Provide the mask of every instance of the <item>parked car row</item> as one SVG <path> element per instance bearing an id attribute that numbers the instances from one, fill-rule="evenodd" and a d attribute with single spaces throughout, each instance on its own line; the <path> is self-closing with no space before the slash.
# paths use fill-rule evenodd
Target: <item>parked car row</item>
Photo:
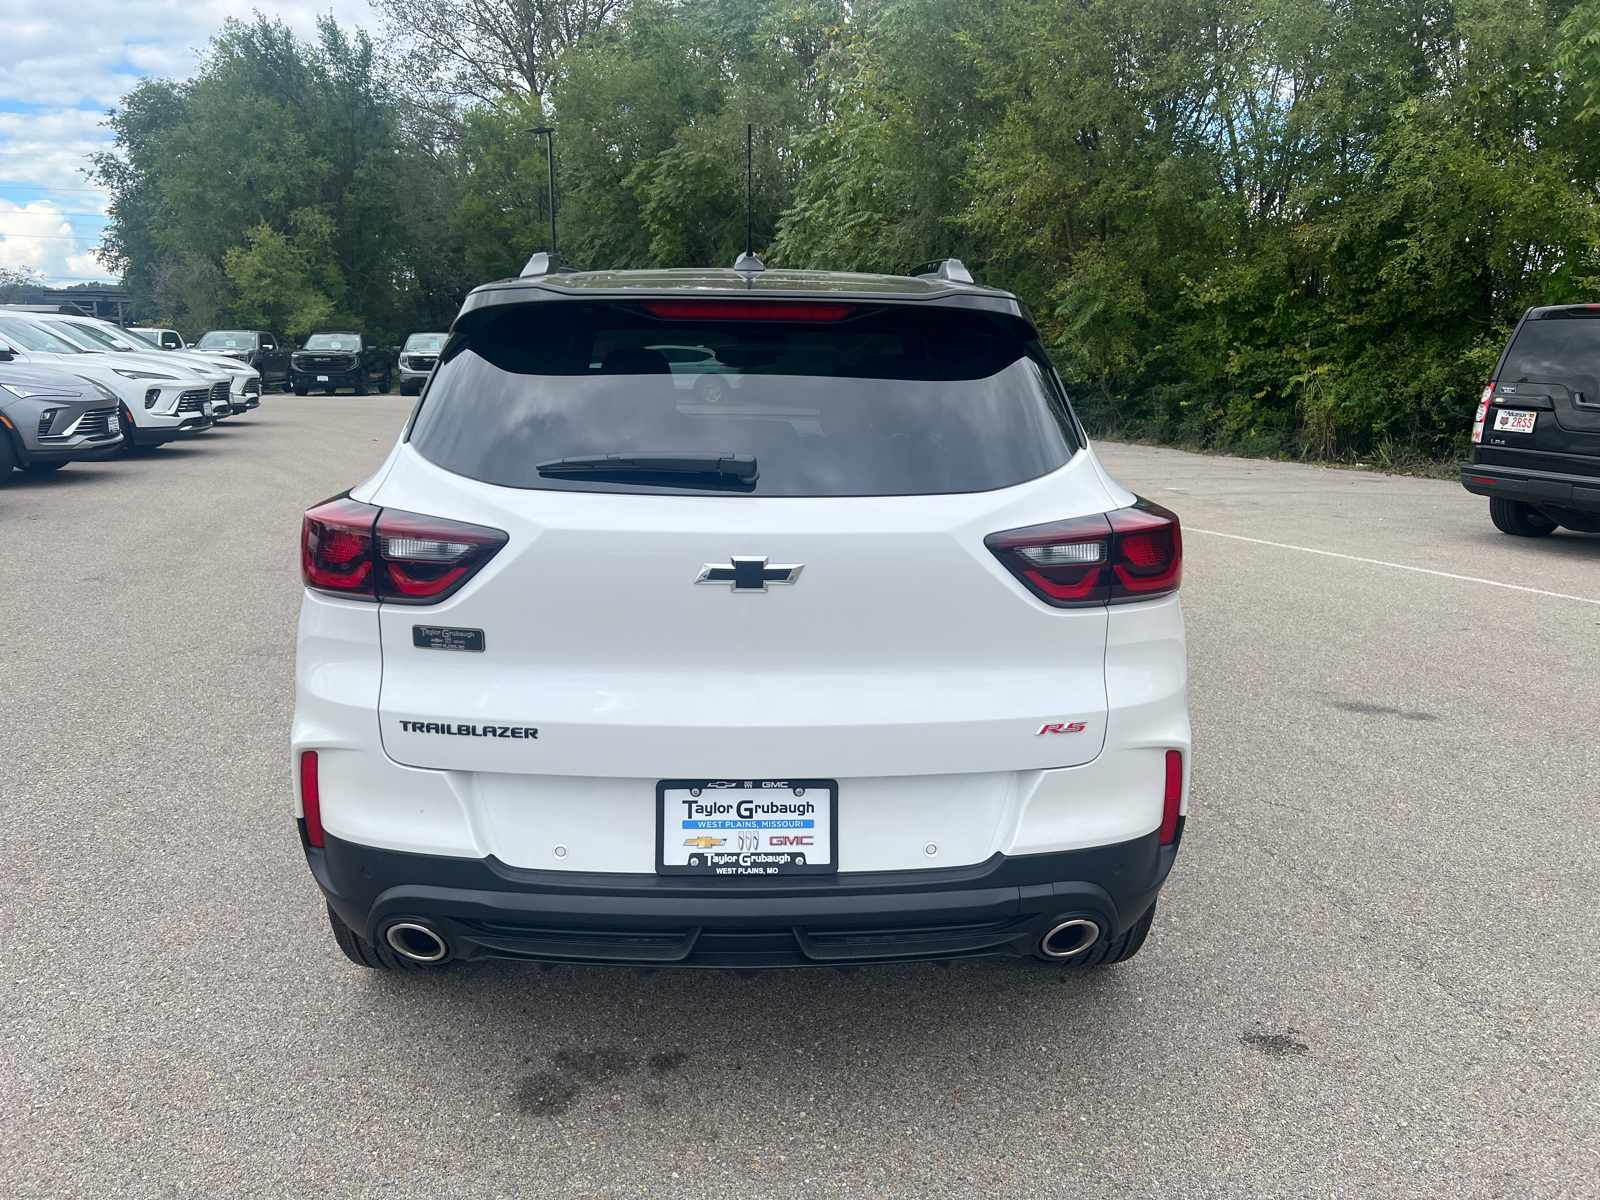
<path id="1" fill-rule="evenodd" d="M 257 330 L 219 330 L 206 333 L 191 347 L 176 330 L 152 328 L 135 330 L 168 349 L 190 349 L 225 357 L 259 371 L 263 389 L 278 387 L 302 396 L 319 390 L 329 395 L 346 388 L 361 396 L 371 391 L 386 395 L 393 388 L 397 353 L 401 395 L 418 395 L 432 370 L 448 335 L 444 333 L 413 333 L 401 347 L 382 348 L 369 335 L 353 332 L 314 333 L 298 349 L 281 344 L 272 332 Z"/>
<path id="2" fill-rule="evenodd" d="M 170 351 L 144 334 L 91 317 L 18 311 L 0 313 L 0 484 L 16 469 L 50 472 L 69 462 L 102 459 L 120 451 L 135 453 L 202 432 L 221 419 L 260 406 L 261 376 L 255 368 L 233 359 L 195 350 Z"/>

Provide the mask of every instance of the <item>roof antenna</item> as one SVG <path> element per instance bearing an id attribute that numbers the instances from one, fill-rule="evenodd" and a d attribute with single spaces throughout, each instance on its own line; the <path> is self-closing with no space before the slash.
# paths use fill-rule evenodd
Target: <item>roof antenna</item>
<path id="1" fill-rule="evenodd" d="M 747 194 L 746 199 L 747 235 L 745 252 L 739 256 L 732 269 L 736 271 L 752 274 L 765 271 L 764 262 L 753 252 L 753 123 L 747 123 Z"/>
<path id="2" fill-rule="evenodd" d="M 557 266 L 556 249 L 556 218 L 554 184 L 553 141 L 554 127 L 543 126 L 524 130 L 528 133 L 547 138 L 547 176 L 549 219 L 549 250 L 543 255 L 536 253 L 531 257 L 521 273 L 522 277 L 552 274 L 563 269 Z"/>

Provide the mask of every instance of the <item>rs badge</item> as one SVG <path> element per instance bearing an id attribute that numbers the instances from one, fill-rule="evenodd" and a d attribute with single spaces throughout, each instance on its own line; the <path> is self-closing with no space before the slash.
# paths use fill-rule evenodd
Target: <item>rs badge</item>
<path id="1" fill-rule="evenodd" d="M 1070 733 L 1082 732 L 1086 727 L 1086 722 L 1080 722 L 1045 724 L 1038 730 L 1036 735 Z"/>

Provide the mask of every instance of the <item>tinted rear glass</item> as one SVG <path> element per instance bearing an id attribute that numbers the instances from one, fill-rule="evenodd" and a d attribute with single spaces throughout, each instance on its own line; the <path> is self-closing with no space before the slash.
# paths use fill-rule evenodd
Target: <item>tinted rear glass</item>
<path id="1" fill-rule="evenodd" d="M 1558 384 L 1583 394 L 1586 399 L 1600 399 L 1600 319 L 1577 317 L 1573 318 L 1547 318 L 1525 321 L 1514 339 L 1497 377 L 1500 382 Z"/>
<path id="2" fill-rule="evenodd" d="M 513 309 L 452 344 L 434 376 L 409 438 L 420 454 L 449 471 L 503 486 L 594 491 L 716 491 L 716 486 L 679 487 L 542 476 L 537 464 L 575 456 L 661 452 L 756 456 L 759 478 L 744 490 L 767 496 L 905 495 L 987 491 L 1034 479 L 1063 465 L 1078 448 L 1068 410 L 1040 348 L 981 317 L 943 311 L 868 310 L 843 321 L 662 320 L 622 306 L 539 304 Z"/>

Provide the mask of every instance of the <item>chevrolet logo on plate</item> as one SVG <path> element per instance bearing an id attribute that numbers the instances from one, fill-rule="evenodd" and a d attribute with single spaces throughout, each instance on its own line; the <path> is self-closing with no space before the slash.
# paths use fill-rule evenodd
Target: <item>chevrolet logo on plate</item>
<path id="1" fill-rule="evenodd" d="M 725 844 L 726 839 L 714 838 L 706 836 L 685 839 L 684 845 L 688 847 L 707 849 Z"/>
<path id="2" fill-rule="evenodd" d="M 728 565 L 706 563 L 694 582 L 698 584 L 713 583 L 728 583 L 733 592 L 767 592 L 769 584 L 794 584 L 798 578 L 805 564 L 776 564 L 769 566 L 766 556 L 732 556 Z"/>

